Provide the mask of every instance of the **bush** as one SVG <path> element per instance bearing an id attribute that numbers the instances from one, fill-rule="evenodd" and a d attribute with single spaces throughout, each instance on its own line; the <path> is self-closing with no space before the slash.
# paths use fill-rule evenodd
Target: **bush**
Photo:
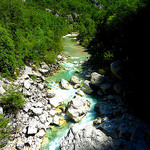
<path id="1" fill-rule="evenodd" d="M 4 147 L 7 143 L 10 138 L 10 126 L 8 126 L 9 120 L 7 119 L 5 119 L 4 114 L 0 114 L 0 148 Z"/>
<path id="2" fill-rule="evenodd" d="M 3 75 L 10 75 L 10 73 L 13 73 L 16 67 L 16 60 L 14 52 L 15 49 L 13 48 L 15 48 L 14 43 L 12 39 L 12 36 L 10 31 L 0 26 L 0 70 L 4 73 L 6 73 Z"/>
<path id="3" fill-rule="evenodd" d="M 10 89 L 1 96 L 1 104 L 4 105 L 4 108 L 8 109 L 12 108 L 10 109 L 17 109 L 23 107 L 23 106 L 25 103 L 25 99 L 23 98 L 23 94 L 17 91 L 16 91 L 12 88 Z"/>

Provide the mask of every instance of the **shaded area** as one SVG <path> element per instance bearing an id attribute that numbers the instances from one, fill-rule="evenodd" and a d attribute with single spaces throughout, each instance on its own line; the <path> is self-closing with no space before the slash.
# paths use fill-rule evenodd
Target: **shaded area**
<path id="1" fill-rule="evenodd" d="M 111 19 L 116 16 L 112 14 L 112 18 L 105 18 L 103 24 L 99 24 L 97 29 L 97 33 L 95 38 L 90 44 L 90 50 L 92 54 L 92 59 L 91 59 L 93 63 L 97 69 L 102 68 L 109 74 L 110 68 L 110 63 L 113 61 L 120 60 L 122 63 L 122 69 L 124 89 L 123 88 L 122 96 L 124 97 L 124 101 L 130 106 L 130 110 L 134 112 L 137 115 L 141 117 L 146 121 L 150 121 L 147 117 L 148 112 L 149 114 L 148 96 L 149 90 L 147 86 L 146 86 L 149 81 L 148 73 L 149 69 L 148 62 L 149 58 L 149 54 L 148 54 L 150 46 L 149 44 L 150 26 L 149 18 L 150 14 L 150 5 L 147 0 L 147 4 L 139 9 L 133 12 L 125 8 L 127 14 L 117 20 L 116 18 L 111 23 Z M 122 13 L 124 12 L 120 12 L 120 14 Z M 121 10 L 122 11 L 123 7 Z"/>

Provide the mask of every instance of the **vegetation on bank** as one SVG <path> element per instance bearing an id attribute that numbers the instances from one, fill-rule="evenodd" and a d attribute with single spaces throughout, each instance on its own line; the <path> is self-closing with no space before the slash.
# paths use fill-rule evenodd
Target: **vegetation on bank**
<path id="1" fill-rule="evenodd" d="M 10 138 L 10 126 L 8 125 L 9 121 L 9 120 L 4 117 L 4 114 L 0 114 L 0 148 L 4 147 L 7 143 Z"/>
<path id="2" fill-rule="evenodd" d="M 18 91 L 17 92 L 17 88 L 12 86 L 10 86 L 8 90 L 2 95 L 0 95 L 0 106 L 2 106 L 4 112 L 2 115 L 0 112 L 0 148 L 4 147 L 7 143 L 9 139 L 10 141 L 11 135 L 11 130 L 12 128 L 10 124 L 9 126 L 9 119 L 6 119 L 5 114 L 9 115 L 9 113 L 13 113 L 14 114 L 21 108 L 22 108 L 26 101 L 25 100 L 23 96 L 23 94 Z"/>
<path id="3" fill-rule="evenodd" d="M 149 56 L 148 52 L 149 48 L 149 43 L 148 39 L 150 32 L 150 27 L 149 29 L 150 24 L 149 20 L 150 12 L 150 2 L 147 0 L 118 0 L 112 1 L 107 0 L 109 1 L 105 1 L 104 0 L 105 4 L 101 5 L 102 10 L 98 25 L 97 25 L 95 37 L 90 42 L 88 45 L 89 50 L 92 55 L 91 59 L 96 69 L 99 69 L 100 72 L 105 72 L 110 71 L 110 63 L 119 59 L 122 63 L 122 73 L 124 77 L 122 83 L 124 87 L 122 94 L 124 101 L 128 104 L 135 114 L 142 117 L 146 121 L 150 122 L 146 115 L 149 114 L 148 96 L 148 88 L 145 86 L 149 79 L 148 74 L 148 64 Z M 110 72 L 107 73 L 110 74 Z"/>
<path id="4" fill-rule="evenodd" d="M 54 63 L 57 55 L 62 49 L 61 42 L 61 37 L 64 35 L 73 31 L 79 31 L 78 39 L 83 46 L 88 47 L 92 56 L 91 59 L 96 69 L 103 74 L 109 70 L 111 61 L 120 60 L 123 62 L 123 68 L 125 88 L 124 94 L 125 100 L 139 115 L 143 116 L 148 113 L 148 88 L 145 86 L 148 79 L 148 56 L 150 25 L 149 21 L 150 11 L 150 4 L 148 0 L 94 0 L 27 0 L 24 2 L 21 0 L 1 0 L 0 5 L 0 71 L 3 76 L 13 76 L 17 69 L 25 64 L 32 62 L 37 64 L 42 61 L 49 63 Z M 24 104 L 23 96 L 13 91 L 9 91 L 1 98 L 1 105 L 5 106 L 8 110 L 10 107 L 19 108 Z M 8 122 L 3 115 L 0 115 L 0 141 L 6 137 L 6 141 L 8 138 L 9 126 L 8 130 L 3 127 L 7 127 Z M 8 143 L 4 141 L 4 145 Z"/>
<path id="5" fill-rule="evenodd" d="M 61 44 L 61 37 L 66 34 L 79 29 L 85 30 L 85 28 L 88 32 L 83 34 L 85 35 L 90 34 L 89 38 L 93 37 L 93 34 L 95 30 L 95 23 L 91 17 L 95 16 L 95 22 L 98 8 L 93 5 L 86 0 L 79 0 L 75 1 L 71 0 L 63 0 L 65 1 L 57 0 L 27 0 L 24 2 L 21 0 L 2 0 L 0 4 L 0 66 L 0 70 L 3 76 L 12 76 L 18 67 L 30 62 L 39 63 L 40 61 L 44 61 L 47 63 L 54 63 L 57 55 L 62 49 Z M 86 36 L 86 39 L 81 39 L 82 43 L 86 43 L 88 36 Z M 83 24 L 87 24 L 86 26 Z"/>

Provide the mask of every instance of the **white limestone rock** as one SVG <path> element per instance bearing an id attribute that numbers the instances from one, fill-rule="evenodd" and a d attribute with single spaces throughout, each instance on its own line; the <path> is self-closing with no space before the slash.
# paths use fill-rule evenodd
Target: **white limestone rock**
<path id="1" fill-rule="evenodd" d="M 83 101 L 79 98 L 81 97 L 76 97 L 75 99 L 71 100 L 68 104 L 67 117 L 72 119 L 76 122 L 79 123 L 86 114 L 90 108 L 90 102 L 88 101 Z"/>
<path id="2" fill-rule="evenodd" d="M 82 91 L 88 94 L 91 94 L 93 91 L 90 85 L 90 81 L 86 80 L 85 80 L 82 87 Z"/>
<path id="3" fill-rule="evenodd" d="M 36 134 L 38 130 L 37 127 L 33 126 L 29 126 L 28 129 L 28 133 L 27 131 L 28 135 Z"/>
<path id="4" fill-rule="evenodd" d="M 79 78 L 75 76 L 72 76 L 70 80 L 71 84 L 75 85 L 73 84 L 79 84 L 80 82 Z"/>
<path id="5" fill-rule="evenodd" d="M 69 87 L 69 82 L 66 80 L 62 78 L 60 82 L 62 90 L 63 89 L 67 89 L 68 91 Z"/>
<path id="6" fill-rule="evenodd" d="M 36 135 L 37 137 L 42 138 L 45 134 L 45 133 L 44 129 L 41 129 Z"/>
<path id="7" fill-rule="evenodd" d="M 28 90 L 30 88 L 31 84 L 30 85 L 30 80 L 25 80 L 24 83 L 24 87 Z"/>

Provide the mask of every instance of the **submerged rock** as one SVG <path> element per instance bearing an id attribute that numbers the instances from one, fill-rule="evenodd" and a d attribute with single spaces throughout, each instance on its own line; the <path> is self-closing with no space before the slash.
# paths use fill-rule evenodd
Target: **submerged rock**
<path id="1" fill-rule="evenodd" d="M 55 91 L 51 90 L 47 90 L 47 92 L 46 96 L 50 98 L 56 97 L 54 96 L 56 95 Z"/>
<path id="2" fill-rule="evenodd" d="M 76 122 L 80 122 L 82 119 L 86 114 L 90 108 L 90 102 L 88 101 L 83 101 L 78 97 L 74 98 L 76 99 L 71 100 L 68 104 L 67 117 L 72 119 Z"/>

